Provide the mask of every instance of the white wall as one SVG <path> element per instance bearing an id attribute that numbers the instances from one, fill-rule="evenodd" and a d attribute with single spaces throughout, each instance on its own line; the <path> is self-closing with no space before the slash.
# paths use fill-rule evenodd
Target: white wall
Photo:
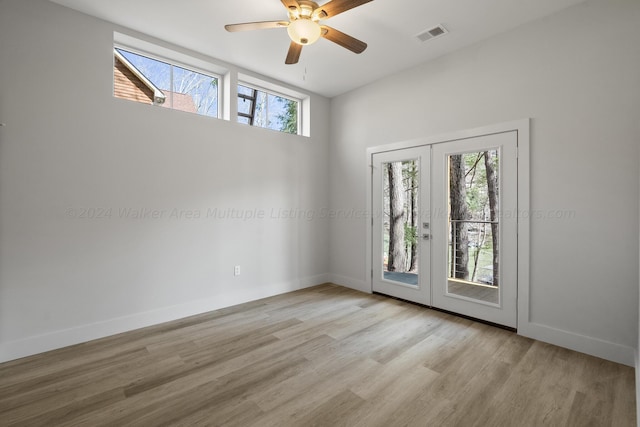
<path id="1" fill-rule="evenodd" d="M 518 326 L 521 333 L 631 365 L 638 336 L 638 182 L 640 133 L 636 124 L 640 113 L 640 2 L 629 0 L 593 0 L 333 99 L 332 104 L 331 175 L 331 206 L 350 212 L 365 211 L 366 177 L 365 151 L 368 147 L 531 117 L 531 209 L 542 214 L 569 211 L 574 218 L 533 218 L 531 224 L 530 318 L 528 324 Z M 346 216 L 332 223 L 330 256 L 332 277 L 338 283 L 365 290 L 365 219 Z"/>
<path id="2" fill-rule="evenodd" d="M 311 97 L 312 123 L 310 139 L 120 100 L 112 97 L 112 47 L 114 26 L 42 0 L 0 2 L 0 122 L 7 124 L 0 129 L 0 361 L 146 325 L 325 282 L 328 270 L 328 219 L 273 218 L 272 209 L 300 209 L 317 213 L 328 206 L 328 144 L 329 100 L 318 96 Z M 265 218 L 256 220 L 206 218 L 207 210 L 264 210 Z M 160 219 L 121 217 L 120 209 L 164 210 Z M 84 208 L 112 208 L 112 218 L 79 218 Z M 173 210 L 202 214 L 199 219 L 169 217 Z M 242 275 L 233 278 L 233 265 L 242 265 Z"/>

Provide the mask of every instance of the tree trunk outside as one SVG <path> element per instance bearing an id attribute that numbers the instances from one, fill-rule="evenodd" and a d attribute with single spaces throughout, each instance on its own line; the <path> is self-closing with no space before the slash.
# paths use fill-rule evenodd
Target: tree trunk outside
<path id="1" fill-rule="evenodd" d="M 456 220 L 465 220 L 469 219 L 469 214 L 467 206 L 466 197 L 465 169 L 462 155 L 450 155 L 450 192 L 452 240 L 453 244 L 452 251 L 456 251 L 452 255 L 454 260 L 452 276 L 459 279 L 468 280 L 469 275 L 468 264 L 469 260 L 468 253 L 468 241 L 467 224 L 462 222 L 456 222 Z"/>
<path id="2" fill-rule="evenodd" d="M 411 244 L 411 257 L 409 271 L 413 272 L 417 271 L 418 265 L 417 263 L 418 253 L 419 230 L 418 225 L 418 183 L 417 168 L 415 160 L 411 165 L 410 176 L 410 184 L 411 188 L 410 192 L 411 204 L 411 224 L 415 232 L 415 237 Z"/>
<path id="3" fill-rule="evenodd" d="M 493 285 L 498 287 L 499 279 L 499 250 L 498 246 L 499 240 L 499 225 L 497 224 L 498 204 L 498 192 L 497 177 L 495 171 L 495 162 L 493 156 L 493 152 L 485 152 L 485 162 L 488 194 L 492 235 L 493 257 Z"/>
<path id="4" fill-rule="evenodd" d="M 405 192 L 402 173 L 402 162 L 393 162 L 388 164 L 389 197 L 390 205 L 389 244 L 388 262 L 387 271 L 406 272 L 406 261 L 404 220 L 405 214 Z"/>

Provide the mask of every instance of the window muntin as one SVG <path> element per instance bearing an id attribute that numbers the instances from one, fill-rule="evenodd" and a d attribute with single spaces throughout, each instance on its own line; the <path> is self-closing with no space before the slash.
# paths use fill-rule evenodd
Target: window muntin
<path id="1" fill-rule="evenodd" d="M 219 79 L 214 76 L 195 71 L 167 62 L 152 58 L 120 48 L 115 48 L 116 56 L 114 71 L 114 97 L 150 103 L 177 110 L 194 113 L 211 117 L 219 117 Z M 131 94 L 136 90 L 126 86 L 137 86 L 138 95 L 132 98 Z M 139 93 L 146 93 L 148 99 Z M 148 95 L 155 92 L 153 96 Z"/>
<path id="2" fill-rule="evenodd" d="M 291 134 L 299 134 L 299 127 L 300 101 L 295 99 L 242 84 L 239 84 L 237 89 L 238 93 L 238 122 Z"/>

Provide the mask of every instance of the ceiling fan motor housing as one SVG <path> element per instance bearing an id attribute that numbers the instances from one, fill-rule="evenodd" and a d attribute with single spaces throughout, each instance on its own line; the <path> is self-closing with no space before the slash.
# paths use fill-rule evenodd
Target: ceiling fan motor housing
<path id="1" fill-rule="evenodd" d="M 294 64 L 298 63 L 302 47 L 314 43 L 321 37 L 330 41 L 357 54 L 361 53 L 366 49 L 367 44 L 348 35 L 326 25 L 321 25 L 319 21 L 330 18 L 364 4 L 368 3 L 374 0 L 329 0 L 320 6 L 313 0 L 281 0 L 289 15 L 289 21 L 271 21 L 251 22 L 225 25 L 225 29 L 231 32 L 261 29 L 282 28 L 286 27 L 291 41 L 285 64 Z"/>

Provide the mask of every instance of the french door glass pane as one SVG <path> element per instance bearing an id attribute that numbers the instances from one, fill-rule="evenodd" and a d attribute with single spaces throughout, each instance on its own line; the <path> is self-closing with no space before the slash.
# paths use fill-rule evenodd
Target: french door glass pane
<path id="1" fill-rule="evenodd" d="M 391 162 L 382 164 L 383 186 L 383 240 L 382 249 L 383 279 L 411 286 L 418 287 L 419 259 L 419 242 L 418 238 L 419 210 L 419 173 L 417 160 Z"/>
<path id="2" fill-rule="evenodd" d="M 447 293 L 490 303 L 499 304 L 499 283 L 500 260 L 499 247 L 499 209 L 500 205 L 499 152 L 495 150 L 448 155 L 449 186 L 448 191 L 449 232 Z"/>

